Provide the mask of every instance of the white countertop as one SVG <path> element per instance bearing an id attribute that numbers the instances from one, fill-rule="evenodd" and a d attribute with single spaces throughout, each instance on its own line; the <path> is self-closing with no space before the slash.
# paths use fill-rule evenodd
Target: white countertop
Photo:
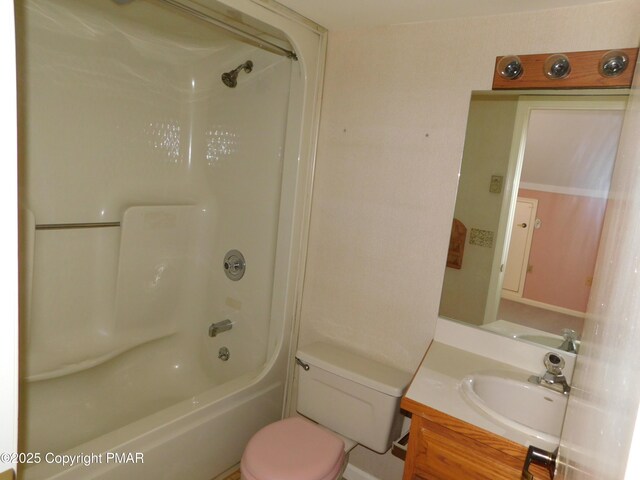
<path id="1" fill-rule="evenodd" d="M 499 373 L 527 381 L 528 377 L 533 373 L 487 357 L 479 355 L 435 341 L 431 345 L 406 394 L 407 398 L 525 446 L 532 444 L 551 451 L 558 446 L 536 438 L 502 424 L 487 415 L 465 398 L 460 390 L 461 381 L 470 373 Z"/>

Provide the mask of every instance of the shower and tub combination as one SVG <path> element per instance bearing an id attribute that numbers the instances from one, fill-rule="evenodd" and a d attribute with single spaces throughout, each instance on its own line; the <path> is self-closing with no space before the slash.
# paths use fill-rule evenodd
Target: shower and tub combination
<path id="1" fill-rule="evenodd" d="M 256 430 L 282 416 L 294 314 L 305 234 L 324 35 L 317 27 L 256 2 L 235 0 L 233 10 L 226 2 L 178 0 L 26 0 L 17 4 L 19 95 L 22 274 L 20 450 L 41 454 L 41 463 L 21 466 L 24 479 L 129 479 L 182 478 L 210 480 L 238 463 L 246 442 Z M 106 452 L 134 454 L 127 463 L 107 462 Z"/>

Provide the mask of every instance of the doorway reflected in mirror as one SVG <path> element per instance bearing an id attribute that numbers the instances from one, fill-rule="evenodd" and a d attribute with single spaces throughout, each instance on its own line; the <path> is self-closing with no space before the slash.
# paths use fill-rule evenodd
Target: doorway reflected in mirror
<path id="1" fill-rule="evenodd" d="M 475 93 L 472 98 L 454 217 L 470 228 L 495 232 L 493 245 L 489 248 L 467 243 L 463 262 L 459 270 L 446 269 L 439 315 L 498 332 L 512 337 L 569 350 L 578 345 L 593 279 L 595 263 L 626 100 L 626 96 L 554 95 L 502 95 Z M 499 194 L 489 191 L 490 178 L 497 175 L 505 176 L 505 186 Z"/>

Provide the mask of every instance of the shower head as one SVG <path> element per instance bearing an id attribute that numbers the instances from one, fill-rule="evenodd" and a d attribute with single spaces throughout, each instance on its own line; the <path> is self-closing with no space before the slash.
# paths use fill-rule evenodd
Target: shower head
<path id="1" fill-rule="evenodd" d="M 237 78 L 240 71 L 243 70 L 247 73 L 251 72 L 253 67 L 253 63 L 250 59 L 233 70 L 232 71 L 223 73 L 221 77 L 222 80 L 225 85 L 231 88 L 235 88 L 237 85 Z"/>

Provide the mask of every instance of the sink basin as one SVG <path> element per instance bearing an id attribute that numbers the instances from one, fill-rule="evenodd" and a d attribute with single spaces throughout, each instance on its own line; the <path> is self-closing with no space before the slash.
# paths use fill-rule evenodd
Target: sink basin
<path id="1" fill-rule="evenodd" d="M 567 402 L 567 396 L 544 387 L 530 383 L 525 380 L 519 380 L 505 376 L 490 374 L 473 374 L 464 378 L 461 384 L 461 390 L 464 397 L 483 412 L 504 425 L 547 442 L 558 444 Z"/>

